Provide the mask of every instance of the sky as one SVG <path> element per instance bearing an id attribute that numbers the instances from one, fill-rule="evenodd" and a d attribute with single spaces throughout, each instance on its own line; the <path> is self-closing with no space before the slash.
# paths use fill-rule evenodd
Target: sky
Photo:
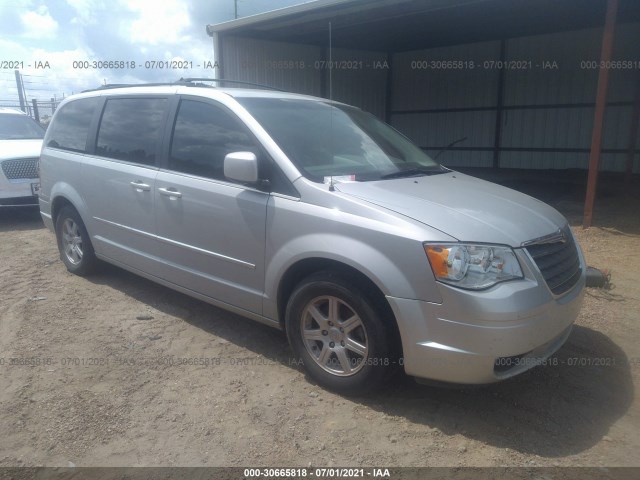
<path id="1" fill-rule="evenodd" d="M 207 61 L 212 61 L 213 51 L 212 39 L 206 34 L 205 26 L 234 19 L 234 0 L 0 0 L 0 105 L 18 101 L 14 69 L 21 71 L 28 99 L 48 100 L 53 97 L 59 98 L 107 83 L 130 83 L 172 81 L 182 76 L 212 76 L 212 71 L 196 67 Z M 238 17 L 242 17 L 305 2 L 305 0 L 237 0 Z M 193 62 L 193 69 L 181 71 L 145 67 L 149 61 L 163 64 L 166 60 L 179 60 Z M 113 61 L 134 62 L 137 67 L 120 69 L 80 68 L 90 62 L 90 67 L 103 66 L 92 62 Z"/>

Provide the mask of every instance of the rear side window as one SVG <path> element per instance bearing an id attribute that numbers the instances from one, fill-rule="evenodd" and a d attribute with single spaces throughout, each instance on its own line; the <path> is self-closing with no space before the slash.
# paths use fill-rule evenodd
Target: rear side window
<path id="1" fill-rule="evenodd" d="M 250 151 L 258 155 L 259 151 L 246 129 L 238 120 L 225 110 L 208 103 L 186 100 L 182 100 L 179 109 L 175 122 L 168 168 L 172 170 L 213 179 L 224 179 L 224 158 L 228 153 L 242 151 Z"/>
<path id="2" fill-rule="evenodd" d="M 156 98 L 118 98 L 107 100 L 99 127 L 96 146 L 96 154 L 102 156 L 151 166 L 155 165 L 156 153 L 161 137 L 164 116 L 167 100 Z"/>
<path id="3" fill-rule="evenodd" d="M 84 152 L 86 148 L 87 138 L 92 118 L 96 108 L 99 102 L 99 98 L 95 97 L 91 98 L 79 99 L 66 104 L 56 113 L 55 120 L 47 131 L 45 143 L 49 147 L 79 152 Z"/>

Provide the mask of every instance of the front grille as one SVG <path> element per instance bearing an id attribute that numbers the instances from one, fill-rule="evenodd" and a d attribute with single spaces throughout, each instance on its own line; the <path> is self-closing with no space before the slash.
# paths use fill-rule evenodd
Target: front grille
<path id="1" fill-rule="evenodd" d="M 560 295 L 570 290 L 578 281 L 581 275 L 581 270 L 578 251 L 572 236 L 569 234 L 565 234 L 566 241 L 557 241 L 550 243 L 543 243 L 530 245 L 525 248 L 534 260 L 549 288 L 556 295 Z"/>
<path id="2" fill-rule="evenodd" d="M 20 179 L 38 179 L 38 158 L 27 158 L 25 159 L 17 159 L 7 160 L 2 162 L 2 170 L 6 178 L 11 180 Z"/>

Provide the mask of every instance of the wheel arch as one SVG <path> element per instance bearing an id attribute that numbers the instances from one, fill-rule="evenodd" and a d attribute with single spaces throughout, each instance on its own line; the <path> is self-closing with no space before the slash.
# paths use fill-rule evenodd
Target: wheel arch
<path id="1" fill-rule="evenodd" d="M 58 196 L 53 200 L 51 208 L 51 213 L 52 219 L 55 226 L 57 219 L 60 212 L 64 207 L 69 206 L 77 210 L 71 201 L 67 198 L 63 196 Z"/>
<path id="2" fill-rule="evenodd" d="M 50 197 L 51 197 L 51 216 L 55 226 L 55 224 L 59 212 L 66 206 L 70 206 L 76 210 L 80 216 L 86 228 L 87 228 L 87 208 L 85 203 L 75 189 L 68 184 L 64 183 L 57 183 L 52 189 Z"/>
<path id="3" fill-rule="evenodd" d="M 401 352 L 400 332 L 395 316 L 381 288 L 370 278 L 364 273 L 352 266 L 337 260 L 321 257 L 312 257 L 299 260 L 289 266 L 282 276 L 278 286 L 277 295 L 277 305 L 278 321 L 284 330 L 286 308 L 292 293 L 302 280 L 318 272 L 334 272 L 347 278 L 358 286 L 365 292 L 373 303 L 373 308 L 379 310 L 383 321 L 388 327 L 393 337 L 394 346 Z"/>

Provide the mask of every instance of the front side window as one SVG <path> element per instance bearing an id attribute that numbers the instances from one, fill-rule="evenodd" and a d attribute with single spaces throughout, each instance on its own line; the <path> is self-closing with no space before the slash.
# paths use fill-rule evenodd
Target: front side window
<path id="1" fill-rule="evenodd" d="M 51 125 L 47 132 L 45 143 L 49 147 L 78 152 L 84 152 L 86 147 L 87 139 L 91 122 L 96 108 L 99 102 L 99 98 L 94 97 L 90 98 L 79 99 L 66 104 L 57 112 Z"/>
<path id="2" fill-rule="evenodd" d="M 180 104 L 174 127 L 169 160 L 169 169 L 175 171 L 213 179 L 224 179 L 224 158 L 229 153 L 243 151 L 249 151 L 258 155 L 258 149 L 244 126 L 226 110 L 208 103 L 189 100 L 182 100 Z"/>
<path id="3" fill-rule="evenodd" d="M 102 117 L 98 133 L 96 148 L 96 154 L 102 156 L 150 166 L 155 165 L 156 153 L 162 134 L 163 121 L 167 100 L 159 98 L 116 98 L 107 100 Z"/>
<path id="4" fill-rule="evenodd" d="M 373 116 L 354 107 L 304 99 L 240 97 L 236 98 L 263 127 L 305 177 L 318 182 L 326 182 L 328 178 L 344 176 L 353 181 L 366 181 L 417 175 L 428 175 L 445 172 L 440 165 L 398 132 Z"/>

